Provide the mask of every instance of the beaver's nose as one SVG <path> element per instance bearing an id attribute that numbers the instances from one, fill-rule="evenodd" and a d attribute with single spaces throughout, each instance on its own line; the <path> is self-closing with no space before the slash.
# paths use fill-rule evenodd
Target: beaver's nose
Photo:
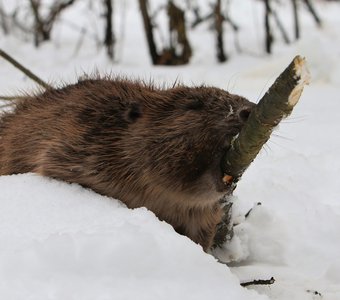
<path id="1" fill-rule="evenodd" d="M 250 114 L 253 108 L 253 106 L 246 106 L 244 107 L 243 107 L 239 110 L 238 115 L 239 118 L 241 122 L 245 122 L 247 121 Z"/>

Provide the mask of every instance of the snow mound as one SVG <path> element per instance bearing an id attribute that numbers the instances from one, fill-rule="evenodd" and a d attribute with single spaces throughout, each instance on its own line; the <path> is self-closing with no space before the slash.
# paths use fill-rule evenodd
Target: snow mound
<path id="1" fill-rule="evenodd" d="M 29 174 L 0 176 L 0 299 L 149 299 L 268 299 L 240 286 L 238 280 L 225 265 L 220 264 L 211 256 L 203 252 L 201 248 L 185 237 L 177 234 L 170 225 L 160 221 L 149 211 L 143 208 L 131 210 L 116 200 L 101 196 L 77 185 L 73 185 Z"/>

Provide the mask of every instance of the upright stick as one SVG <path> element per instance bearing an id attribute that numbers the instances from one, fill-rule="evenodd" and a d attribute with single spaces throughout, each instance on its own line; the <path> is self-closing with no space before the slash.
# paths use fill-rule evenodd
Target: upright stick
<path id="1" fill-rule="evenodd" d="M 230 184 L 236 186 L 237 181 L 240 179 L 243 173 L 255 158 L 263 146 L 268 140 L 274 128 L 280 123 L 282 119 L 288 116 L 298 101 L 305 85 L 309 83 L 310 77 L 306 64 L 305 59 L 300 56 L 296 56 L 292 62 L 276 80 L 251 113 L 245 125 L 238 136 L 234 140 L 230 149 L 225 155 L 222 165 L 222 169 L 225 175 L 222 180 L 226 184 Z"/>

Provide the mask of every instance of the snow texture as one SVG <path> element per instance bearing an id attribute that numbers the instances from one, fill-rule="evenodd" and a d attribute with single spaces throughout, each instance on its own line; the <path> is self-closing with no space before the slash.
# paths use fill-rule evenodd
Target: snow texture
<path id="1" fill-rule="evenodd" d="M 63 22 L 55 28 L 53 42 L 45 44 L 38 49 L 11 36 L 0 38 L 0 46 L 43 78 L 56 85 L 62 81 L 73 82 L 84 72 L 90 73 L 94 70 L 145 79 L 153 78 L 156 83 L 166 83 L 170 85 L 178 79 L 186 84 L 204 84 L 217 86 L 242 95 L 256 102 L 276 78 L 297 54 L 305 56 L 314 80 L 305 89 L 291 116 L 281 124 L 263 150 L 246 172 L 235 191 L 234 206 L 235 236 L 228 248 L 220 250 L 215 254 L 225 261 L 229 261 L 229 266 L 220 263 L 187 238 L 177 234 L 170 225 L 160 221 L 150 212 L 143 208 L 130 210 L 117 200 L 104 197 L 83 188 L 31 174 L 24 174 L 0 177 L 0 299 L 45 299 L 86 299 L 212 299 L 255 300 L 259 299 L 292 300 L 340 300 L 340 158 L 339 120 L 340 102 L 340 62 L 339 4 L 315 2 L 324 20 L 323 29 L 317 30 L 309 13 L 301 8 L 302 40 L 286 47 L 280 40 L 278 33 L 272 56 L 263 56 L 263 35 L 259 35 L 254 28 L 263 19 L 263 2 L 250 0 L 234 1 L 232 14 L 240 27 L 239 40 L 244 53 L 238 53 L 233 46 L 233 34 L 227 30 L 226 45 L 231 60 L 225 64 L 215 63 L 214 35 L 207 30 L 207 24 L 198 26 L 189 36 L 195 52 L 190 65 L 178 67 L 151 67 L 136 1 L 116 1 L 117 61 L 113 63 L 106 58 L 104 49 L 98 50 L 89 35 L 85 36 L 82 45 L 75 55 L 76 42 L 80 34 Z M 19 90 L 27 91 L 36 89 L 30 81 L 5 61 L 0 60 L 0 94 L 15 94 Z M 66 12 L 62 19 L 84 24 L 91 16 L 84 14 L 87 1 L 78 1 L 73 8 Z M 274 285 L 243 288 L 238 283 L 258 279 L 268 279 L 274 276 Z M 291 18 L 290 5 L 282 5 L 280 11 L 281 19 Z M 17 2 L 2 0 L 8 9 Z M 252 208 L 249 217 L 243 217 Z"/>
<path id="2" fill-rule="evenodd" d="M 199 246 L 193 243 L 187 238 L 176 234 L 170 225 L 160 221 L 149 211 L 144 208 L 130 210 L 118 201 L 101 196 L 75 185 L 59 182 L 32 174 L 25 174 L 13 176 L 3 176 L 0 181 L 1 200 L 0 221 L 0 299 L 180 299 L 184 296 L 188 299 L 210 299 L 214 297 L 222 298 L 228 295 L 235 299 L 243 299 L 250 295 L 257 299 L 265 299 L 241 288 L 237 279 L 226 266 L 217 263 L 213 257 L 205 254 Z"/>

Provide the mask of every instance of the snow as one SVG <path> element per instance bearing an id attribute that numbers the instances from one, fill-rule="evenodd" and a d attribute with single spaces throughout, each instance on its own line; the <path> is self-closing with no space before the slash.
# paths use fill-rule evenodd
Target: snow
<path id="1" fill-rule="evenodd" d="M 169 224 L 160 221 L 149 211 L 144 208 L 129 210 L 121 203 L 77 186 L 30 174 L 24 174 L 13 176 L 3 176 L 0 181 L 1 199 L 0 222 L 0 299 L 84 299 L 116 299 L 180 299 L 184 294 L 187 299 L 198 299 L 231 296 L 235 299 L 242 299 L 252 294 L 255 299 L 264 299 L 239 287 L 237 278 L 223 265 L 216 263 L 214 258 L 202 252 L 201 247 L 193 243 L 187 237 L 177 235 Z"/>
<path id="2" fill-rule="evenodd" d="M 232 6 L 234 18 L 241 27 L 239 39 L 244 53 L 236 53 L 231 31 L 227 31 L 227 49 L 231 59 L 225 64 L 216 64 L 215 59 L 213 34 L 202 24 L 190 36 L 195 53 L 190 65 L 178 67 L 151 67 L 136 1 L 117 1 L 118 59 L 112 64 L 105 56 L 105 50 L 96 48 L 94 40 L 86 36 L 79 51 L 75 54 L 79 33 L 64 24 L 55 29 L 56 39 L 38 49 L 13 37 L 1 37 L 0 46 L 43 78 L 57 85 L 61 80 L 73 83 L 78 75 L 95 70 L 145 79 L 153 78 L 156 82 L 172 84 L 177 79 L 189 85 L 202 83 L 214 85 L 242 95 L 256 102 L 297 54 L 305 57 L 313 79 L 305 89 L 291 116 L 282 123 L 258 157 L 246 172 L 235 191 L 234 204 L 235 236 L 228 248 L 220 250 L 216 255 L 225 261 L 229 261 L 229 266 L 220 263 L 187 238 L 176 234 L 171 226 L 158 220 L 152 213 L 143 208 L 130 210 L 117 200 L 109 199 L 77 186 L 29 174 L 0 176 L 0 299 L 243 299 L 304 300 L 317 299 L 340 300 L 340 158 L 339 120 L 340 100 L 340 59 L 339 4 L 316 2 L 324 21 L 323 28 L 318 31 L 306 10 L 301 19 L 303 27 L 301 40 L 288 46 L 281 43 L 278 33 L 273 55 L 269 57 L 262 54 L 262 36 L 254 31 L 254 24 L 262 22 L 263 2 L 250 0 L 236 1 Z M 14 94 L 18 89 L 28 91 L 36 88 L 31 82 L 5 61 L 0 60 L 0 94 Z M 84 15 L 87 1 L 80 1 L 62 17 L 79 24 L 94 16 Z M 277 281 L 272 285 L 242 288 L 238 282 L 273 278 Z M 282 19 L 291 17 L 289 5 L 282 5 L 280 15 Z M 243 217 L 251 209 L 249 217 Z"/>

